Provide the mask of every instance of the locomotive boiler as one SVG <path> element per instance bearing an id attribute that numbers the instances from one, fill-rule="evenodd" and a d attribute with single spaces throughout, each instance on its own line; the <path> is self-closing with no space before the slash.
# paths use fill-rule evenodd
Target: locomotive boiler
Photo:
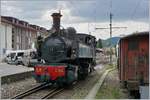
<path id="1" fill-rule="evenodd" d="M 96 54 L 95 53 L 96 39 L 94 36 L 83 33 L 77 33 L 75 29 L 71 27 L 70 27 L 66 29 L 60 29 L 60 19 L 62 15 L 59 13 L 54 13 L 52 14 L 53 20 L 53 25 L 51 29 L 51 34 L 47 37 L 41 42 L 41 39 L 40 42 L 39 47 L 37 51 L 38 51 L 38 59 L 44 63 L 40 64 L 39 64 L 34 67 L 35 75 L 34 75 L 36 80 L 39 82 L 45 82 L 56 83 L 59 85 L 70 84 L 79 79 L 85 79 L 88 75 L 89 73 L 93 71 L 93 66 L 95 63 L 95 58 Z"/>

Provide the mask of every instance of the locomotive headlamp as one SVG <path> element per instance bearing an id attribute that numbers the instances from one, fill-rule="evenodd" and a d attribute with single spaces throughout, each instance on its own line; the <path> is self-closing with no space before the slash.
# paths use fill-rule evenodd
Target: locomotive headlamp
<path id="1" fill-rule="evenodd" d="M 39 68 L 39 72 L 43 71 L 42 70 L 42 68 Z"/>
<path id="2" fill-rule="evenodd" d="M 38 67 L 34 70 L 36 70 L 36 72 L 39 72 L 37 73 L 42 72 L 42 68 Z"/>
<path id="3" fill-rule="evenodd" d="M 58 69 L 58 72 L 63 72 L 65 70 L 62 69 Z"/>

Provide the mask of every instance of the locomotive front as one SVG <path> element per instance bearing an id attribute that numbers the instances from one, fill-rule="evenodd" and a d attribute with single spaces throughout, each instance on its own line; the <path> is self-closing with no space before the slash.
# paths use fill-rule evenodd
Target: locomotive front
<path id="1" fill-rule="evenodd" d="M 40 51 L 40 55 L 39 58 L 45 61 L 45 63 L 36 65 L 34 68 L 35 75 L 34 75 L 37 82 L 44 82 L 61 84 L 67 83 L 67 84 L 71 83 L 75 80 L 77 79 L 77 78 L 74 73 L 74 71 L 78 72 L 75 70 L 75 66 L 74 66 L 70 64 L 66 63 L 67 59 L 71 57 L 72 51 L 71 47 L 73 42 L 63 36 L 61 36 L 60 29 L 59 30 L 60 24 L 60 20 L 61 14 L 59 13 L 54 13 L 52 14 L 53 18 L 53 26 L 51 30 L 51 31 L 54 29 L 55 32 L 51 32 L 53 33 L 51 35 L 46 38 L 42 42 L 38 51 Z"/>
<path id="2" fill-rule="evenodd" d="M 62 37 L 58 36 L 49 36 L 51 37 L 46 38 L 42 44 L 41 49 L 41 57 L 45 62 L 45 63 L 40 65 L 40 64 L 35 66 L 34 70 L 35 72 L 35 78 L 37 81 L 38 82 L 43 82 L 56 83 L 60 85 L 63 85 L 64 83 L 69 84 L 73 82 L 73 81 L 77 79 L 77 76 L 75 76 L 74 71 L 78 72 L 75 70 L 75 66 L 72 65 L 65 62 L 67 59 L 71 54 L 71 46 L 72 42 Z"/>

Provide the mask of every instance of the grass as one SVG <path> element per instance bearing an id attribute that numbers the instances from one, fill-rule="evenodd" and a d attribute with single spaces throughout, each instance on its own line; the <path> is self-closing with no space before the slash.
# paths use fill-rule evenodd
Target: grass
<path id="1" fill-rule="evenodd" d="M 105 68 L 106 70 L 111 69 L 116 67 L 116 65 L 114 64 L 109 64 L 105 66 Z"/>
<path id="2" fill-rule="evenodd" d="M 106 79 L 103 84 L 102 86 L 97 93 L 97 94 L 95 98 L 96 99 L 117 99 L 126 98 L 125 94 L 121 91 L 119 84 L 115 83 L 117 82 L 113 83 L 113 80 L 111 84 L 111 78 L 107 78 L 109 79 L 109 81 Z M 112 67 L 113 69 L 114 65 L 112 66 L 108 65 L 107 67 L 108 69 Z M 109 72 L 112 74 L 110 75 L 112 78 L 113 74 L 114 73 Z M 106 78 L 108 77 L 107 75 Z"/>
<path id="3" fill-rule="evenodd" d="M 119 88 L 108 86 L 103 86 L 98 92 L 96 96 L 96 99 L 117 99 L 124 98 L 123 94 Z"/>

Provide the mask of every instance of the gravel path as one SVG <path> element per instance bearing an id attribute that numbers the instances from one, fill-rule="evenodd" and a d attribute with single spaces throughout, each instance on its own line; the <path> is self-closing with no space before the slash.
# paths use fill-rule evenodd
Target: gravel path
<path id="1" fill-rule="evenodd" d="M 31 78 L 27 78 L 27 79 L 16 82 L 9 84 L 7 84 L 1 85 L 1 98 L 3 99 L 7 99 L 12 97 L 15 96 L 15 95 L 20 93 L 28 89 L 37 85 L 39 84 L 37 83 L 36 82 L 31 76 Z"/>

